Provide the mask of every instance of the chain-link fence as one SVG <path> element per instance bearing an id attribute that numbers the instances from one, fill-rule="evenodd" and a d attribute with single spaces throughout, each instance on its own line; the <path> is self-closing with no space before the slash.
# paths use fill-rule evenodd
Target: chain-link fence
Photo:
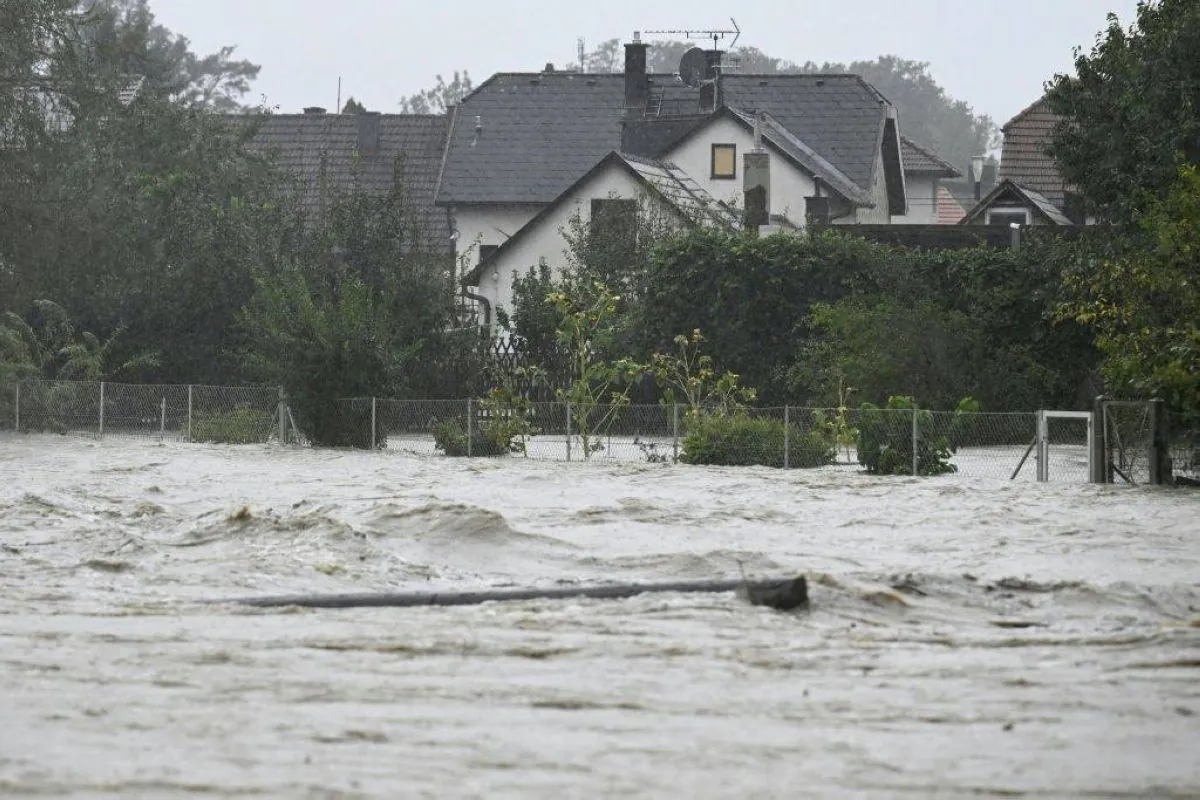
<path id="1" fill-rule="evenodd" d="M 359 397 L 341 401 L 339 409 L 357 446 L 412 454 L 463 457 L 509 456 L 558 461 L 681 463 L 698 465 L 763 466 L 782 468 L 852 468 L 876 474 L 905 475 L 961 474 L 966 476 L 1035 480 L 1038 473 L 1030 461 L 1038 431 L 1036 413 L 952 413 L 905 409 L 817 409 L 796 407 L 750 408 L 731 414 L 710 409 L 695 410 L 679 405 L 585 405 L 565 403 L 401 400 Z M 1052 450 L 1055 459 L 1076 457 L 1074 442 L 1063 445 L 1071 454 Z"/>
<path id="2" fill-rule="evenodd" d="M 0 387 L 0 414 L 7 429 L 30 433 L 53 433 L 91 437 L 118 436 L 164 440 L 240 444 L 264 443 L 279 436 L 281 411 L 286 415 L 279 390 L 273 387 L 223 387 L 176 385 L 141 385 L 106 382 L 24 381 Z"/>
<path id="3" fill-rule="evenodd" d="M 512 457 L 559 461 L 676 463 L 696 465 L 757 466 L 792 469 L 844 469 L 880 475 L 944 475 L 1028 481 L 1043 480 L 1082 483 L 1094 477 L 1093 467 L 1106 453 L 1108 473 L 1138 484 L 1150 481 L 1155 425 L 1147 403 L 1106 402 L 1094 415 L 1075 412 L 939 412 L 909 408 L 814 409 L 790 406 L 728 410 L 669 405 L 551 403 L 495 394 L 485 399 L 451 400 L 346 399 L 338 402 L 338 444 L 428 457 Z M 104 382 L 25 381 L 0 386 L 0 429 L 97 437 L 114 436 L 230 444 L 304 441 L 282 391 L 275 387 L 236 387 L 135 385 Z M 1178 415 L 1170 415 L 1170 462 L 1175 475 L 1197 479 L 1200 468 L 1200 431 Z"/>

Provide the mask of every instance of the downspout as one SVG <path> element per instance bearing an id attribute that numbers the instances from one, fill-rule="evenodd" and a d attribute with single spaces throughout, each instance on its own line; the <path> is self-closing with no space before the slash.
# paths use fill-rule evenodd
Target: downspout
<path id="1" fill-rule="evenodd" d="M 491 305 L 489 300 L 483 296 L 472 292 L 464 287 L 461 292 L 462 297 L 474 300 L 482 306 L 484 318 L 484 326 L 491 328 Z"/>

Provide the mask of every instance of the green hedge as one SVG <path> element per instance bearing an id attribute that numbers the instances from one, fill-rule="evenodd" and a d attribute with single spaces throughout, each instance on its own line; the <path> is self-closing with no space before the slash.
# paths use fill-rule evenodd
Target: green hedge
<path id="1" fill-rule="evenodd" d="M 458 418 L 437 423 L 432 430 L 436 447 L 448 456 L 457 457 L 491 457 L 505 455 L 513 450 L 512 437 L 505 432 L 497 433 L 476 428 L 469 437 L 462 422 Z"/>
<path id="2" fill-rule="evenodd" d="M 230 444 L 243 444 L 262 443 L 269 440 L 274 421 L 271 413 L 244 406 L 239 406 L 230 411 L 218 412 L 206 412 L 197 414 L 192 422 L 191 440 L 199 442 Z"/>
<path id="3" fill-rule="evenodd" d="M 789 468 L 813 468 L 835 463 L 835 440 L 824 430 L 803 431 L 795 424 L 785 425 L 782 421 L 768 418 L 753 418 L 743 414 L 730 416 L 707 416 L 689 425 L 682 443 L 681 462 L 694 465 L 763 466 L 782 468 L 784 464 L 785 437 L 787 441 L 788 463 Z"/>

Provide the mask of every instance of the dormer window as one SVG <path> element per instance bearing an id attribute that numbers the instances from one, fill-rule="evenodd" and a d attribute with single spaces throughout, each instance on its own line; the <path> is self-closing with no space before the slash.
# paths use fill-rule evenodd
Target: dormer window
<path id="1" fill-rule="evenodd" d="M 737 175 L 736 165 L 737 161 L 735 144 L 712 144 L 711 177 L 715 179 L 735 179 Z"/>

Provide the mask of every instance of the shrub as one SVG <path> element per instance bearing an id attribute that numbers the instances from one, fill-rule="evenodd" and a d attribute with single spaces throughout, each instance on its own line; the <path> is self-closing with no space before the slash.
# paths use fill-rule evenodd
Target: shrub
<path id="1" fill-rule="evenodd" d="M 434 425 L 432 431 L 437 449 L 442 450 L 447 456 L 458 457 L 491 457 L 505 455 L 514 449 L 513 434 L 502 427 L 476 428 L 469 437 L 462 421 L 457 418 L 440 422 Z"/>
<path id="2" fill-rule="evenodd" d="M 273 423 L 273 417 L 271 413 L 244 406 L 239 406 L 230 411 L 198 413 L 192 421 L 191 440 L 199 442 L 230 444 L 241 444 L 262 443 L 269 439 Z"/>
<path id="3" fill-rule="evenodd" d="M 743 413 L 730 415 L 705 415 L 690 423 L 682 445 L 681 462 L 688 464 L 743 466 L 757 465 L 782 468 L 784 464 L 785 437 L 787 441 L 788 466 L 792 468 L 810 468 L 832 464 L 835 459 L 835 441 L 821 427 L 805 432 L 793 423 L 786 426 L 781 420 L 762 418 L 753 418 Z"/>
<path id="4" fill-rule="evenodd" d="M 917 473 L 927 476 L 956 472 L 958 468 L 948 462 L 952 453 L 947 436 L 931 435 L 933 415 L 930 411 L 917 410 L 912 397 L 890 397 L 887 408 L 881 408 L 869 403 L 863 404 L 858 427 L 857 456 L 869 474 L 892 475 L 911 475 L 913 471 L 913 413 L 917 414 L 918 432 L 924 431 L 926 435 L 919 435 L 917 445 Z"/>

